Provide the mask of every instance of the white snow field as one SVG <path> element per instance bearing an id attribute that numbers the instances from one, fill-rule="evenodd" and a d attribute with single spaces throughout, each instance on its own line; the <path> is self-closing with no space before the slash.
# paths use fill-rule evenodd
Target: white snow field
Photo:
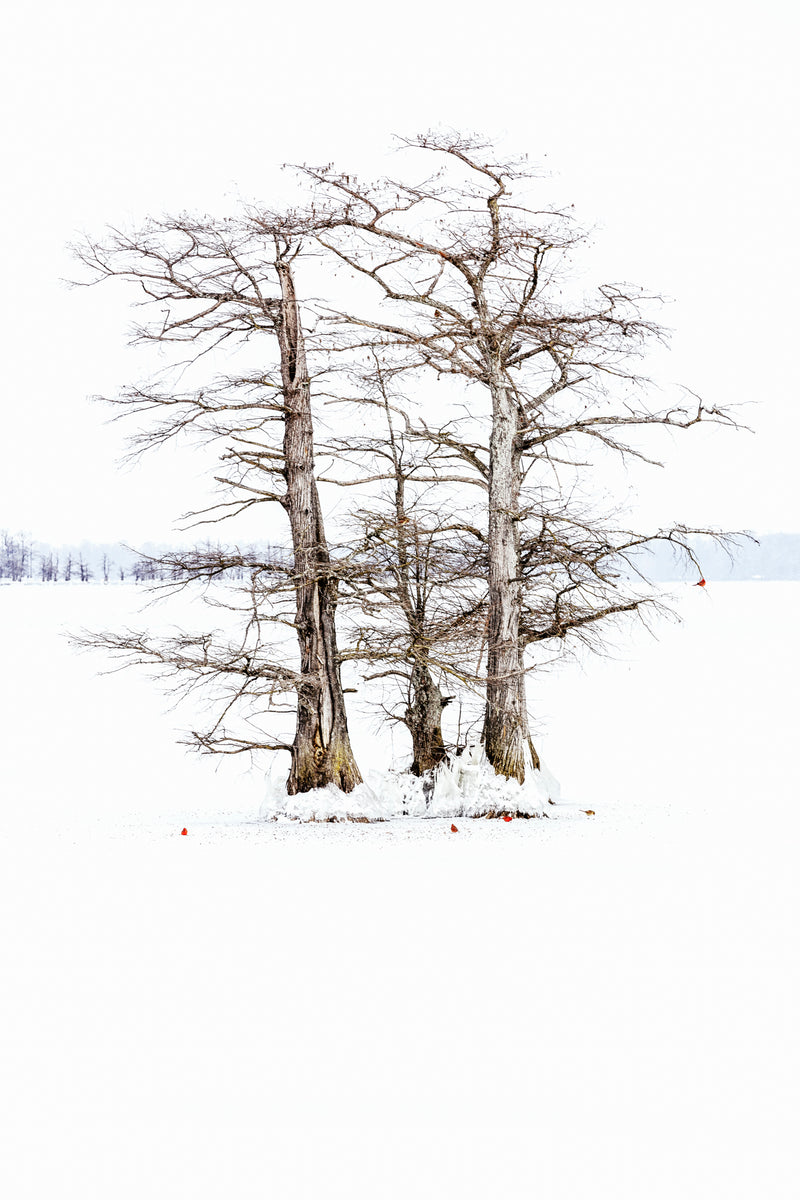
<path id="1" fill-rule="evenodd" d="M 104 1200 L 473 1198 L 786 1198 L 796 1196 L 798 1068 L 798 616 L 800 584 L 735 583 L 681 591 L 682 625 L 664 625 L 657 641 L 642 632 L 616 661 L 596 660 L 536 679 L 531 691 L 545 760 L 560 780 L 565 803 L 550 820 L 512 821 L 424 820 L 355 825 L 258 821 L 267 785 L 243 763 L 194 759 L 172 741 L 181 714 L 167 714 L 157 685 L 132 672 L 99 677 L 100 659 L 71 651 L 59 629 L 114 627 L 134 608 L 133 589 L 101 585 L 0 587 L 1 752 L 2 1052 L 0 1190 L 11 1200 Z M 390 740 L 364 725 L 355 732 L 360 756 L 385 766 Z"/>

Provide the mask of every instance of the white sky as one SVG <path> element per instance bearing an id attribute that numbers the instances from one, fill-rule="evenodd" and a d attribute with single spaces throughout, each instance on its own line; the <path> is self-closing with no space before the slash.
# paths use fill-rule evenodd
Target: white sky
<path id="1" fill-rule="evenodd" d="M 670 471 L 630 477 L 641 498 L 643 523 L 674 519 L 767 531 L 800 529 L 800 495 L 795 481 L 800 430 L 792 356 L 798 272 L 797 195 L 797 18 L 788 4 L 622 2 L 443 4 L 308 3 L 295 9 L 247 0 L 228 6 L 160 0 L 120 6 L 83 0 L 66 5 L 46 1 L 5 15 L 0 73 L 3 107 L 2 435 L 0 439 L 0 525 L 45 540 L 169 538 L 175 517 L 205 499 L 204 464 L 176 454 L 123 473 L 116 464 L 123 437 L 87 395 L 114 390 L 145 373 L 141 353 L 125 349 L 128 306 L 103 289 L 69 291 L 58 281 L 75 270 L 64 247 L 75 234 L 183 208 L 224 212 L 239 193 L 271 203 L 287 183 L 275 170 L 282 161 L 331 162 L 366 176 L 402 167 L 383 158 L 393 133 L 413 134 L 438 124 L 490 134 L 510 153 L 526 153 L 556 173 L 551 194 L 575 205 L 581 221 L 599 226 L 594 263 L 599 277 L 637 281 L 675 298 L 664 319 L 676 331 L 668 373 L 712 402 L 744 403 L 756 435 L 706 432 L 681 438 Z"/>

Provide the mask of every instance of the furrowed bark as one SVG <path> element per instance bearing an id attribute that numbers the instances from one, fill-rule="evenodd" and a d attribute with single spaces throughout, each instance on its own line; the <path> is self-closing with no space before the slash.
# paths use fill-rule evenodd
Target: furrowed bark
<path id="1" fill-rule="evenodd" d="M 406 724 L 412 736 L 413 756 L 411 773 L 418 776 L 434 768 L 445 759 L 446 753 L 441 727 L 442 711 L 445 702 L 438 686 L 433 679 L 423 657 L 415 658 L 411 680 L 412 701 L 406 713 Z"/>
<path id="2" fill-rule="evenodd" d="M 483 741 L 487 757 L 497 773 L 524 783 L 526 753 L 537 767 L 538 759 L 529 735 L 520 623 L 522 595 L 519 532 L 519 505 L 521 449 L 518 433 L 518 413 L 512 397 L 500 374 L 499 364 L 495 364 L 490 379 L 493 413 L 490 455 L 488 544 L 489 561 L 488 580 L 489 621 L 487 635 L 487 684 Z"/>
<path id="3" fill-rule="evenodd" d="M 285 412 L 283 445 L 285 460 L 286 496 L 284 503 L 289 518 L 294 552 L 294 577 L 296 593 L 296 628 L 300 646 L 302 683 L 298 691 L 297 721 L 287 788 L 291 795 L 334 784 L 347 793 L 362 781 L 349 741 L 336 638 L 337 581 L 331 571 L 314 468 L 310 386 L 303 336 L 291 271 L 288 263 L 279 257 L 276 265 L 281 287 L 280 311 L 277 322 Z"/>

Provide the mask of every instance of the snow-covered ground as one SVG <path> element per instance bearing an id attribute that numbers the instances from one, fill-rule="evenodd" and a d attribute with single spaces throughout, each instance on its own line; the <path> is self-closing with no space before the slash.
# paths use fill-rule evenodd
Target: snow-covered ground
<path id="1" fill-rule="evenodd" d="M 566 800 L 551 820 L 499 821 L 400 821 L 377 825 L 302 825 L 257 821 L 266 783 L 241 762 L 198 761 L 173 743 L 181 714 L 166 714 L 156 685 L 130 672 L 98 678 L 98 659 L 71 651 L 59 629 L 114 627 L 132 603 L 132 589 L 99 585 L 1 587 L 0 900 L 2 907 L 2 1192 L 12 1198 L 248 1198 L 631 1198 L 791 1197 L 796 1189 L 798 819 L 796 755 L 800 584 L 733 583 L 682 592 L 683 625 L 664 625 L 657 642 L 642 632 L 623 656 L 545 675 L 532 686 L 539 744 Z M 388 744 L 364 723 L 355 733 L 360 760 L 378 765 Z"/>

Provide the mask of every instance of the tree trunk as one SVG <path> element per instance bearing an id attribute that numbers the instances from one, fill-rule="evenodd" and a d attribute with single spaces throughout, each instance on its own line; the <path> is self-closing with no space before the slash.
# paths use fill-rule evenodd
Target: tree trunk
<path id="1" fill-rule="evenodd" d="M 488 587 L 489 617 L 487 637 L 487 687 L 483 740 L 487 758 L 498 774 L 524 782 L 526 753 L 537 766 L 538 760 L 529 735 L 525 683 L 519 631 L 522 595 L 519 538 L 520 447 L 517 434 L 518 416 L 515 402 L 500 374 L 499 364 L 495 363 L 490 375 L 493 415 L 490 451 L 488 552 L 489 556 Z"/>
<path id="2" fill-rule="evenodd" d="M 287 788 L 291 795 L 334 784 L 349 793 L 362 780 L 350 745 L 336 640 L 337 581 L 331 571 L 314 468 L 310 387 L 303 336 L 290 266 L 280 258 L 276 264 L 282 293 L 277 328 L 280 347 L 284 406 L 285 505 L 290 521 L 294 555 L 294 582 L 296 594 L 296 626 L 301 655 L 301 685 L 298 691 L 297 721 Z"/>
<path id="3" fill-rule="evenodd" d="M 434 681 L 424 659 L 415 657 L 411 680 L 412 702 L 406 713 L 406 724 L 412 736 L 413 753 L 412 774 L 419 776 L 436 767 L 447 756 L 441 730 L 441 715 L 445 702 L 437 685 Z"/>

